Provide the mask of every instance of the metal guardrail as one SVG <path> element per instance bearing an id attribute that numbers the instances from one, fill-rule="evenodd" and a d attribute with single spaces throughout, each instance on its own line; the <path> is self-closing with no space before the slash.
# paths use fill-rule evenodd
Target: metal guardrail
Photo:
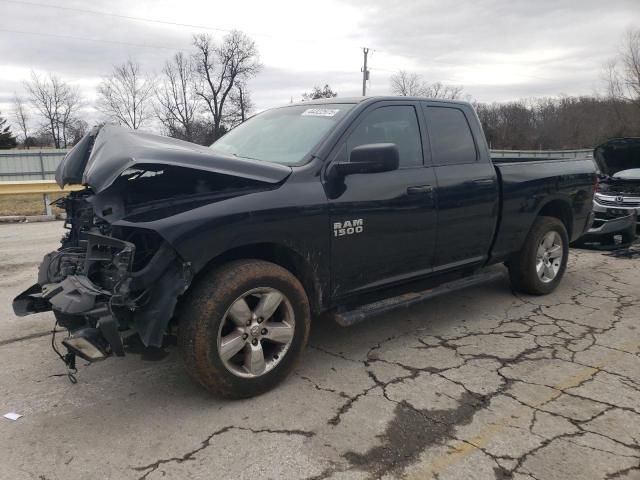
<path id="1" fill-rule="evenodd" d="M 0 195 L 43 194 L 43 204 L 46 215 L 51 216 L 53 213 L 51 207 L 51 201 L 49 195 L 52 193 L 62 193 L 80 190 L 85 187 L 78 185 L 70 185 L 66 186 L 62 189 L 58 186 L 54 180 L 29 180 L 25 181 L 8 181 L 0 182 Z"/>
<path id="2" fill-rule="evenodd" d="M 543 159 L 547 158 L 564 159 L 592 157 L 593 155 L 593 149 L 577 149 L 573 150 L 490 150 L 491 158 L 538 158 Z"/>
<path id="3" fill-rule="evenodd" d="M 0 181 L 30 180 L 53 179 L 57 167 L 69 150 L 63 149 L 51 149 L 49 150 L 14 150 L 0 151 Z M 496 158 L 582 158 L 592 156 L 592 149 L 578 149 L 576 150 L 491 150 L 491 157 Z"/>
<path id="4" fill-rule="evenodd" d="M 51 216 L 51 208 L 49 198 L 50 193 L 76 190 L 82 188 L 78 186 L 67 187 L 62 191 L 53 180 L 57 167 L 68 151 L 67 149 L 48 149 L 46 150 L 0 150 L 0 195 L 33 194 L 43 194 L 46 214 Z M 583 158 L 587 156 L 592 156 L 593 149 L 580 149 L 576 150 L 491 150 L 491 157 L 496 158 Z"/>
<path id="5" fill-rule="evenodd" d="M 34 180 L 32 181 L 22 181 L 0 182 L 0 195 L 36 194 L 40 193 L 45 194 L 56 193 L 60 193 L 80 190 L 84 188 L 82 185 L 68 185 L 61 189 L 54 180 Z"/>

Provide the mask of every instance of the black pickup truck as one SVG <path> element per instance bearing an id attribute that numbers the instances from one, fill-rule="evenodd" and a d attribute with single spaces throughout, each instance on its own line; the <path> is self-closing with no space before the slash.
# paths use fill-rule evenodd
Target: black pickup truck
<path id="1" fill-rule="evenodd" d="M 91 361 L 124 353 L 123 340 L 132 331 L 147 346 L 161 346 L 164 336 L 175 328 L 188 372 L 206 388 L 228 397 L 252 396 L 271 388 L 292 370 L 306 343 L 312 317 L 332 317 L 344 325 L 485 279 L 487 265 L 506 263 L 514 289 L 539 296 L 554 291 L 565 271 L 570 244 L 590 226 L 596 169 L 591 159 L 526 162 L 492 162 L 478 118 L 469 103 L 405 97 L 380 97 L 309 102 L 268 110 L 251 118 L 208 147 L 111 126 L 93 130 L 65 157 L 56 174 L 57 183 L 84 185 L 58 202 L 66 211 L 66 234 L 59 249 L 46 256 L 39 270 L 37 283 L 13 300 L 17 315 L 52 310 L 59 325 L 68 329 L 65 360 L 71 366 L 76 355 Z"/>

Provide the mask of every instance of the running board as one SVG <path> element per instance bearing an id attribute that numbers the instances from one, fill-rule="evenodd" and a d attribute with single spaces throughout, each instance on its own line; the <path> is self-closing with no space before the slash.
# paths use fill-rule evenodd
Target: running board
<path id="1" fill-rule="evenodd" d="M 433 288 L 417 292 L 412 292 L 386 299 L 363 305 L 351 310 L 337 312 L 333 314 L 334 319 L 338 325 L 345 327 L 351 326 L 372 317 L 380 315 L 398 309 L 411 307 L 432 298 L 440 295 L 457 291 L 504 277 L 504 271 L 493 269 L 455 280 L 445 283 Z"/>

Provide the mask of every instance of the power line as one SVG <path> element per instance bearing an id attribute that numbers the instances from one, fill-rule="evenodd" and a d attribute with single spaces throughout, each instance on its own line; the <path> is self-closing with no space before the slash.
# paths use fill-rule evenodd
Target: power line
<path id="1" fill-rule="evenodd" d="M 178 51 L 183 50 L 184 47 L 174 47 L 149 44 L 143 44 L 128 42 L 95 38 L 59 34 L 42 32 L 38 32 L 19 30 L 0 28 L 0 32 L 28 35 L 43 36 L 72 40 L 88 41 L 93 42 L 106 43 L 125 46 L 131 46 L 143 48 L 148 48 L 172 51 Z M 372 70 L 381 71 L 391 73 L 395 73 L 401 69 L 395 70 L 373 67 L 367 67 L 367 80 L 370 80 L 369 73 Z M 525 78 L 535 79 L 549 81 L 553 81 L 552 79 L 528 75 L 521 75 Z M 442 78 L 439 80 L 454 82 L 454 80 L 446 78 Z M 18 4 L 23 2 L 14 2 Z M 0 1 L 8 1 L 6 0 L 0 0 Z"/>
<path id="2" fill-rule="evenodd" d="M 168 21 L 115 13 L 82 8 L 48 4 L 25 0 L 0 0 L 0 2 L 9 3 L 18 5 L 72 11 L 94 15 L 111 17 L 135 21 L 190 28 L 230 33 L 232 29 L 227 29 L 202 25 Z M 163 46 L 148 44 L 142 44 L 113 40 L 101 39 L 49 33 L 18 30 L 0 28 L 0 32 L 42 36 L 48 36 L 58 38 L 80 40 L 146 48 L 162 49 L 175 51 L 180 49 L 175 47 Z M 254 36 L 260 36 L 289 42 L 293 39 L 304 42 L 316 43 L 319 41 L 292 37 L 279 37 L 263 33 L 246 32 Z M 430 59 L 429 63 L 449 65 L 458 65 L 453 61 L 446 61 L 435 59 Z M 547 81 L 553 81 L 553 79 L 542 77 L 534 75 L 526 74 L 521 76 L 525 78 Z M 401 54 L 402 57 L 421 60 L 421 56 Z M 378 70 L 393 73 L 392 71 L 380 68 L 370 68 L 370 70 Z M 369 79 L 369 69 L 362 74 Z M 365 66 L 363 70 L 366 69 L 366 53 L 365 56 Z M 363 83 L 363 93 L 365 88 Z"/>
<path id="3" fill-rule="evenodd" d="M 96 10 L 74 7 L 47 4 L 29 1 L 7 0 L 0 0 L 5 3 L 10 3 L 20 5 L 39 7 L 86 13 L 95 15 L 106 16 L 130 20 L 162 24 L 176 26 L 202 29 L 227 32 L 232 30 L 199 25 L 188 24 L 175 22 L 152 19 L 109 12 L 103 12 Z"/>
<path id="4" fill-rule="evenodd" d="M 148 44 L 139 44 L 114 40 L 102 39 L 59 34 L 40 32 L 25 31 L 0 28 L 0 32 L 5 32 L 17 34 L 21 34 L 41 36 L 46 36 L 67 39 L 98 42 L 109 43 L 128 46 L 134 46 L 138 47 L 171 50 L 181 50 L 181 48 Z"/>
<path id="5" fill-rule="evenodd" d="M 12 0 L 0 0 L 0 2 L 9 3 L 19 5 L 72 11 L 101 16 L 105 16 L 141 22 L 145 22 L 173 26 L 223 32 L 229 33 L 234 30 L 202 25 L 176 22 L 154 19 L 143 17 L 128 15 L 82 8 L 46 4 L 32 1 Z M 291 37 L 285 38 L 264 33 L 250 32 L 245 32 L 251 35 L 281 40 L 291 41 Z M 317 43 L 317 40 L 296 38 L 300 41 Z"/>

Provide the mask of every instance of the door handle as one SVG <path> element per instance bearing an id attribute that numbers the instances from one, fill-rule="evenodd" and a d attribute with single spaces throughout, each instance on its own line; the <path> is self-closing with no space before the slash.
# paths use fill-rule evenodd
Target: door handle
<path id="1" fill-rule="evenodd" d="M 476 179 L 478 180 L 473 180 L 473 182 L 474 184 L 483 186 L 484 185 L 492 185 L 494 184 L 494 180 L 492 179 Z"/>
<path id="2" fill-rule="evenodd" d="M 410 195 L 421 195 L 426 194 L 431 195 L 433 191 L 433 187 L 430 185 L 421 185 L 419 186 L 412 186 L 407 188 L 407 194 Z"/>

